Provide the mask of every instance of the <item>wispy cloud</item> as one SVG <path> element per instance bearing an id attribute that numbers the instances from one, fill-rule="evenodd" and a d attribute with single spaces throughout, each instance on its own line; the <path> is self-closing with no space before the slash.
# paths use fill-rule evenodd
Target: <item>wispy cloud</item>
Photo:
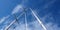
<path id="1" fill-rule="evenodd" d="M 6 16 L 2 18 L 1 17 L 0 24 L 6 20 L 6 19 L 10 17 L 8 16 L 10 15 Z"/>

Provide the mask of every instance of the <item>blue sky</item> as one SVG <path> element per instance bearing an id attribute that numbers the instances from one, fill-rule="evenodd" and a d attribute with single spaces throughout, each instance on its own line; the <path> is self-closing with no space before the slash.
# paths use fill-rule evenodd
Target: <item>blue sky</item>
<path id="1" fill-rule="evenodd" d="M 51 29 L 54 30 L 53 28 L 55 28 L 56 27 L 56 29 L 55 30 L 57 30 L 57 29 L 59 30 L 58 28 L 60 28 L 60 0 L 0 0 L 0 26 L 1 26 L 0 29 L 1 29 L 1 27 L 3 28 L 4 26 L 7 26 L 6 24 L 7 24 L 7 21 L 10 21 L 10 22 L 14 20 L 14 17 L 13 14 L 16 14 L 17 17 L 19 16 L 19 14 L 21 14 L 23 12 L 23 7 L 25 7 L 25 8 L 30 8 L 33 9 L 33 10 L 36 14 L 41 20 L 43 22 L 43 24 L 45 24 L 45 26 L 47 26 L 50 27 Z M 33 24 L 33 22 L 39 23 L 33 20 L 36 20 L 34 17 L 31 13 L 29 9 L 27 11 L 26 13 L 27 13 L 28 22 L 30 23 L 30 21 L 33 21 L 31 22 Z M 24 15 L 19 18 L 20 19 L 21 18 L 21 20 L 23 20 L 24 21 Z M 24 26 L 25 24 L 21 24 L 21 26 L 23 25 Z M 9 25 L 9 23 L 8 24 Z M 47 25 L 47 24 L 49 24 Z M 21 8 L 21 9 L 20 8 Z M 30 15 L 31 14 L 31 15 Z M 32 19 L 32 20 L 31 19 Z M 49 25 L 49 26 L 48 26 Z M 3 26 L 3 27 L 2 26 Z M 53 27 L 52 27 L 53 26 Z M 57 27 L 56 26 L 57 26 Z M 18 27 L 17 27 L 18 28 Z M 20 27 L 21 28 L 21 27 Z M 39 30 L 39 29 L 38 30 Z"/>
<path id="2" fill-rule="evenodd" d="M 0 0 L 0 17 L 7 16 L 9 14 L 11 14 L 11 12 L 16 5 L 21 3 L 21 0 Z"/>

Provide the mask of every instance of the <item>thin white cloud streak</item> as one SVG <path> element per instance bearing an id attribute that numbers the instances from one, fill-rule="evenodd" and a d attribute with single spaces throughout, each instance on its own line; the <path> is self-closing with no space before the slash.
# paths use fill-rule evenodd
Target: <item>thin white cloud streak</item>
<path id="1" fill-rule="evenodd" d="M 9 16 L 10 15 L 6 16 L 2 18 L 1 17 L 0 24 L 6 20 Z"/>
<path id="2" fill-rule="evenodd" d="M 40 20 L 37 16 L 32 10 L 31 7 L 30 9 L 37 20 L 43 28 L 45 30 L 47 30 L 45 26 L 43 24 L 41 20 L 40 22 Z"/>
<path id="3" fill-rule="evenodd" d="M 23 11 L 23 8 L 25 8 L 25 4 L 29 1 L 27 0 L 22 0 L 21 4 L 18 5 L 13 9 L 12 14 Z"/>

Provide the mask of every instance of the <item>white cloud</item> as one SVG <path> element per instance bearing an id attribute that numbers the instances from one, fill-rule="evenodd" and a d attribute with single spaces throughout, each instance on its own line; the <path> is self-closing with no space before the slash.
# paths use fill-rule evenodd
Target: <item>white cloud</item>
<path id="1" fill-rule="evenodd" d="M 28 28 L 26 29 L 31 30 L 44 30 L 38 22 L 39 21 L 34 21 L 28 24 Z M 47 30 L 60 30 L 60 29 L 57 25 L 52 23 L 47 23 L 49 24 L 43 24 L 46 26 Z M 14 30 L 25 30 L 25 24 L 21 24 L 17 26 Z M 12 28 L 9 29 L 12 30 Z"/>

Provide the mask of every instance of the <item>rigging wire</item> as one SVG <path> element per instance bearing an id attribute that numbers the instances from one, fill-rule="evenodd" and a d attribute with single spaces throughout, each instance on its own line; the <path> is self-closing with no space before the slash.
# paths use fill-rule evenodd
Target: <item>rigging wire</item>
<path id="1" fill-rule="evenodd" d="M 28 30 L 27 22 L 26 11 L 25 14 L 25 30 Z"/>
<path id="2" fill-rule="evenodd" d="M 22 14 L 18 16 L 16 20 L 12 21 L 5 29 L 6 30 L 8 30 L 12 24 L 14 24 L 18 18 L 24 14 L 24 13 L 25 12 L 21 13 Z"/>
<path id="3" fill-rule="evenodd" d="M 41 22 L 40 19 L 38 17 L 31 8 L 30 9 L 32 13 L 35 17 L 44 30 L 47 30 L 43 23 L 42 24 L 42 20 Z"/>

